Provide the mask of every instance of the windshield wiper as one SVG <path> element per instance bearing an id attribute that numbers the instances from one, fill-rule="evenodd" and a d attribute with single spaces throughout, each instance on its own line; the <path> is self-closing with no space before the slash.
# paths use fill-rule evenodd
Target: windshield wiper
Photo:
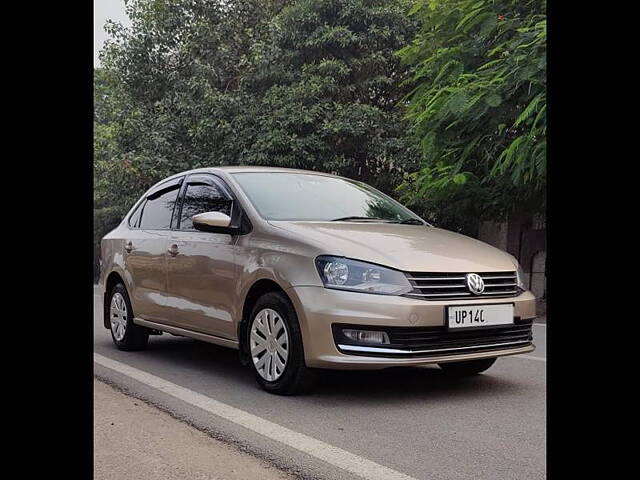
<path id="1" fill-rule="evenodd" d="M 394 223 L 401 224 L 414 225 L 424 225 L 424 222 L 414 218 L 410 218 L 400 221 L 394 221 L 390 223 Z"/>
<path id="2" fill-rule="evenodd" d="M 343 217 L 330 220 L 331 221 L 340 221 L 361 220 L 365 220 L 382 221 L 387 222 L 389 221 L 384 219 L 373 217 L 353 216 L 345 216 L 347 217 Z"/>

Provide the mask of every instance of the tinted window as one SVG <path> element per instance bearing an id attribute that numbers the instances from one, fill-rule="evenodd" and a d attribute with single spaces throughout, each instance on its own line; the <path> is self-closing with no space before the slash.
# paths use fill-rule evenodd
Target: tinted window
<path id="1" fill-rule="evenodd" d="M 154 194 L 148 198 L 143 208 L 140 228 L 145 229 L 169 229 L 171 224 L 172 215 L 179 190 L 179 184 L 171 189 L 162 191 L 158 194 Z"/>
<path id="2" fill-rule="evenodd" d="M 134 228 L 138 226 L 138 221 L 139 221 L 143 206 L 145 202 L 143 200 L 138 206 L 136 209 L 129 218 L 129 222 L 128 222 L 130 227 Z"/>
<path id="3" fill-rule="evenodd" d="M 185 194 L 181 213 L 180 230 L 195 230 L 191 219 L 194 215 L 206 212 L 220 212 L 230 216 L 232 203 L 230 198 L 217 186 L 201 184 L 191 184 L 187 186 Z"/>

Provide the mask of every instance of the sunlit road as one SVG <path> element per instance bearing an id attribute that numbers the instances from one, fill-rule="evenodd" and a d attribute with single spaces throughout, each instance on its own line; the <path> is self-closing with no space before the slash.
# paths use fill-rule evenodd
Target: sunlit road
<path id="1" fill-rule="evenodd" d="M 445 376 L 437 367 L 387 370 L 374 372 L 327 372 L 313 393 L 304 396 L 280 397 L 268 394 L 259 389 L 249 370 L 239 365 L 236 351 L 166 334 L 151 337 L 148 350 L 137 352 L 121 352 L 114 347 L 108 330 L 103 327 L 99 298 L 94 294 L 95 353 L 156 377 L 182 391 L 191 391 L 246 413 L 247 418 L 257 416 L 289 431 L 298 432 L 327 445 L 353 454 L 347 459 L 364 459 L 360 468 L 367 468 L 367 460 L 415 479 L 545 479 L 546 325 L 534 325 L 534 341 L 538 348 L 528 355 L 501 358 L 483 375 L 458 380 Z M 223 439 L 304 478 L 350 479 L 362 477 L 337 466 L 327 457 L 309 453 L 274 436 L 270 436 L 196 406 L 165 389 L 153 386 L 120 370 L 108 368 L 103 364 L 95 363 L 96 376 L 167 411 L 217 438 Z M 384 478 L 385 474 L 372 474 L 371 478 Z"/>

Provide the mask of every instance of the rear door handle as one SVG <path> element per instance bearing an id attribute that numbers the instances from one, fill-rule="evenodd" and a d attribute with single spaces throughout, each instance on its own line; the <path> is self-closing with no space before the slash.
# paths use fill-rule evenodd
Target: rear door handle
<path id="1" fill-rule="evenodd" d="M 131 241 L 128 241 L 124 247 L 128 254 L 129 253 L 133 250 L 133 245 Z"/>
<path id="2" fill-rule="evenodd" d="M 179 253 L 179 249 L 177 244 L 172 244 L 167 250 L 168 254 L 174 257 Z"/>

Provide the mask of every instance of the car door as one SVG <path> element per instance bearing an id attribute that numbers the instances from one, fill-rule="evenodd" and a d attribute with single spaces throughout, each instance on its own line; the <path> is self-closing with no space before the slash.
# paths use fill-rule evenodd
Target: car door
<path id="1" fill-rule="evenodd" d="M 136 210 L 130 224 L 129 237 L 125 239 L 125 268 L 131 276 L 132 285 L 130 295 L 135 316 L 149 321 L 166 322 L 167 318 L 165 306 L 166 302 L 167 246 L 174 212 L 183 178 L 179 178 L 162 184 L 147 194 L 140 207 L 140 216 Z"/>
<path id="2" fill-rule="evenodd" d="M 193 226 L 191 218 L 196 214 L 214 211 L 232 216 L 232 209 L 236 208 L 229 189 L 223 182 L 213 175 L 207 174 L 189 175 L 182 188 L 178 228 L 172 231 L 167 254 L 167 308 L 170 321 L 176 326 L 225 338 L 236 339 L 236 334 L 233 319 L 235 315 L 234 306 L 236 300 L 235 283 L 235 245 L 237 237 L 229 234 L 198 231 Z"/>

